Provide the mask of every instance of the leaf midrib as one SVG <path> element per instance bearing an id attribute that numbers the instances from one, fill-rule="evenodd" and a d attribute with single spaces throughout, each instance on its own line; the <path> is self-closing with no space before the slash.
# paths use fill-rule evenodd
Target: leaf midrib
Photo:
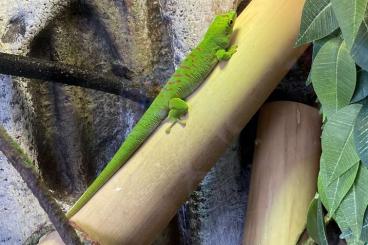
<path id="1" fill-rule="evenodd" d="M 350 138 L 353 132 L 352 127 L 351 126 L 350 132 L 344 143 L 342 150 L 340 152 L 339 157 L 336 164 L 334 169 L 331 175 L 328 185 L 334 180 L 334 176 L 336 172 L 337 166 L 338 166 L 343 154 L 345 151 L 345 149 L 348 144 Z"/>
<path id="2" fill-rule="evenodd" d="M 338 72 L 339 68 L 338 68 L 340 63 L 339 56 L 342 49 L 343 42 L 341 40 L 340 45 L 337 52 L 336 59 L 335 77 L 336 94 L 335 101 L 336 109 L 335 107 L 335 112 L 337 111 L 339 107 L 338 94 L 339 91 L 338 86 Z"/>
<path id="3" fill-rule="evenodd" d="M 318 17 L 329 7 L 331 6 L 331 2 L 329 2 L 315 17 L 310 24 L 303 33 L 300 37 L 297 42 L 298 42 L 303 39 L 305 35 L 309 30 Z"/>

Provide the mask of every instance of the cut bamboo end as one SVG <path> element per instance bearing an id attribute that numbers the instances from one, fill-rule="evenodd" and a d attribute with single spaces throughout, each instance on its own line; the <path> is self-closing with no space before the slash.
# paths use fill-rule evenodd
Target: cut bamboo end
<path id="1" fill-rule="evenodd" d="M 283 245 L 296 244 L 305 227 L 308 207 L 316 191 L 316 186 L 321 149 L 320 145 L 321 125 L 321 117 L 317 109 L 296 102 L 273 102 L 262 107 L 258 121 L 257 135 L 253 162 L 249 196 L 243 244 L 248 245 L 259 245 L 278 244 Z"/>
<path id="2" fill-rule="evenodd" d="M 234 41 L 238 46 L 238 51 L 227 63 L 223 62 L 214 70 L 202 86 L 188 99 L 189 113 L 186 128 L 176 125 L 169 134 L 164 133 L 169 124 L 163 123 L 128 162 L 71 220 L 92 238 L 103 244 L 148 244 L 153 241 L 157 234 L 164 229 L 177 210 L 246 124 L 251 117 L 258 109 L 304 50 L 305 47 L 294 49 L 294 42 L 298 33 L 304 0 L 253 0 L 238 18 L 235 24 L 236 33 Z"/>

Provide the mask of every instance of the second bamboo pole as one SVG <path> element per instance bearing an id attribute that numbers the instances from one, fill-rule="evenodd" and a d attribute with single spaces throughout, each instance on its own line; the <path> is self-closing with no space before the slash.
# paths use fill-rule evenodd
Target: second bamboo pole
<path id="1" fill-rule="evenodd" d="M 283 245 L 296 244 L 299 237 L 305 228 L 308 207 L 316 191 L 316 187 L 320 154 L 321 117 L 317 109 L 300 103 L 283 101 L 270 103 L 262 107 L 259 115 L 254 157 L 253 161 L 246 219 L 245 233 L 243 241 L 243 245 L 263 245 L 274 244 Z"/>

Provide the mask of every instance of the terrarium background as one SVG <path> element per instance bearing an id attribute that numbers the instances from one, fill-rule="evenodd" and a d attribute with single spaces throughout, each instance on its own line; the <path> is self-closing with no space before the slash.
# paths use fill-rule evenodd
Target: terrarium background
<path id="1" fill-rule="evenodd" d="M 120 76 L 127 68 L 134 79 L 146 84 L 147 90 L 157 90 L 166 80 L 183 57 L 201 38 L 214 14 L 232 8 L 237 4 L 235 0 L 162 0 L 158 1 L 148 0 L 82 0 L 78 1 L 54 0 L 0 0 L 0 51 L 61 62 L 100 72 L 105 72 Z M 45 181 L 63 207 L 67 207 L 77 198 L 115 152 L 145 108 L 141 105 L 118 96 L 92 90 L 51 83 L 40 83 L 21 78 L 0 76 L 0 122 L 33 159 Z M 251 159 L 256 121 L 252 120 L 242 134 L 239 142 L 235 142 L 207 176 L 198 189 L 181 209 L 169 227 L 157 240 L 157 244 L 168 244 L 180 240 L 185 244 L 239 244 L 243 228 Z M 0 244 L 19 244 L 25 242 L 32 234 L 42 232 L 50 225 L 50 221 L 17 173 L 0 152 Z M 286 99 L 314 104 L 314 93 L 303 85 L 309 69 L 310 58 L 309 51 L 296 65 L 269 99 Z M 245 6 L 246 1 L 240 1 L 239 9 Z"/>

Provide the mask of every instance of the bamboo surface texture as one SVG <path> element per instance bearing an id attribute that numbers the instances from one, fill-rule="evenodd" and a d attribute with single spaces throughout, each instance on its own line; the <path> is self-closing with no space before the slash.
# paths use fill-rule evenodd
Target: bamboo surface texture
<path id="1" fill-rule="evenodd" d="M 320 154 L 321 117 L 317 109 L 306 105 L 294 102 L 273 102 L 262 107 L 258 121 L 256 144 L 253 162 L 244 236 L 243 245 L 267 245 L 271 244 L 286 245 L 294 245 L 305 228 L 308 207 L 316 191 L 316 187 Z"/>
<path id="2" fill-rule="evenodd" d="M 211 74 L 206 81 L 189 99 L 189 113 L 186 127 L 176 125 L 168 136 L 165 131 L 169 124 L 165 123 L 159 128 L 154 133 L 127 163 L 71 220 L 75 224 L 91 237 L 103 244 L 149 244 L 166 226 L 177 210 L 235 138 L 298 58 L 305 48 L 293 48 L 299 29 L 304 0 L 253 0 L 238 18 L 235 24 L 236 34 L 232 43 L 238 44 L 238 52 L 227 62 L 221 63 Z"/>

